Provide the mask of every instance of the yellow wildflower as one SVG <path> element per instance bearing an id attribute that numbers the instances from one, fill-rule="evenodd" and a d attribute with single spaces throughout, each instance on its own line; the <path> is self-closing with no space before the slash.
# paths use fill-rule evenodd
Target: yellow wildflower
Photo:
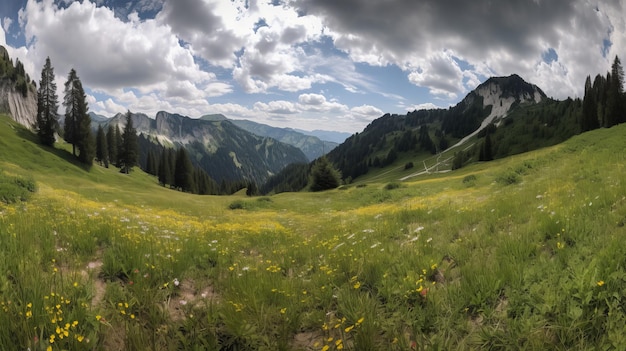
<path id="1" fill-rule="evenodd" d="M 604 285 L 606 283 L 602 280 L 601 280 L 596 283 L 598 287 L 599 286 L 600 287 Z"/>

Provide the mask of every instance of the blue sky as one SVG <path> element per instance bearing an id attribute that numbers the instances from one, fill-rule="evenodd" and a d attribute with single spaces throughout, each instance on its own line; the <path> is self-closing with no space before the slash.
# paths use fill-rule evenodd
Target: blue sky
<path id="1" fill-rule="evenodd" d="M 91 111 L 107 116 L 129 110 L 154 116 L 160 110 L 197 117 L 207 114 L 221 113 L 232 119 L 246 119 L 281 127 L 357 132 L 384 113 L 404 113 L 415 109 L 452 106 L 490 76 L 518 74 L 554 98 L 581 97 L 585 76 L 606 73 L 615 54 L 623 58 L 626 53 L 625 1 L 553 0 L 474 1 L 458 0 L 279 0 L 267 1 L 245 0 L 83 0 L 11 0 L 0 3 L 0 44 L 5 45 L 12 57 L 24 62 L 27 71 L 37 82 L 45 59 L 49 56 L 55 69 L 59 93 L 70 69 L 75 68 L 85 87 Z"/>

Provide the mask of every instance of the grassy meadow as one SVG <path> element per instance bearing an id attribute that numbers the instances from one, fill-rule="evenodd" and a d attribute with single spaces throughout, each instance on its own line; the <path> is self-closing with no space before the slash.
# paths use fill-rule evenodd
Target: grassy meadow
<path id="1" fill-rule="evenodd" d="M 626 348 L 626 247 L 626 169 L 626 124 L 581 135 L 557 146 L 443 174 L 378 183 L 374 180 L 321 193 L 287 193 L 265 197 L 188 195 L 159 187 L 155 178 L 136 170 L 129 176 L 95 165 L 88 171 L 72 161 L 65 145 L 52 149 L 39 146 L 32 135 L 6 117 L 0 117 L 0 190 L 12 196 L 0 204 L 0 349 L 7 350 L 560 350 L 579 349 L 617 350 Z"/>

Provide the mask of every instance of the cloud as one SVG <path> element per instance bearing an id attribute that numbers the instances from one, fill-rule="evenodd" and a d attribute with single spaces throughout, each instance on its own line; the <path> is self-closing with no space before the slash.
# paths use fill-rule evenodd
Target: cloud
<path id="1" fill-rule="evenodd" d="M 420 63 L 419 70 L 410 73 L 408 76 L 409 81 L 414 84 L 420 86 L 427 87 L 433 95 L 439 96 L 443 96 L 449 99 L 456 99 L 459 93 L 466 91 L 462 83 L 463 73 L 458 64 L 449 52 L 438 52 Z"/>
<path id="2" fill-rule="evenodd" d="M 159 23 L 167 24 L 177 36 L 188 43 L 195 54 L 202 57 L 213 64 L 224 67 L 232 67 L 236 59 L 235 52 L 240 50 L 245 43 L 246 29 L 241 27 L 251 26 L 243 21 L 236 20 L 239 16 L 242 10 L 235 1 L 209 0 L 205 1 L 189 0 L 166 0 L 161 11 L 156 18 Z"/>
<path id="3" fill-rule="evenodd" d="M 270 101 L 269 103 L 257 102 L 254 105 L 254 109 L 264 112 L 272 114 L 295 114 L 299 112 L 296 106 L 291 102 L 282 100 L 280 101 Z"/>
<path id="4" fill-rule="evenodd" d="M 362 105 L 360 106 L 351 108 L 350 110 L 351 112 L 362 116 L 373 117 L 379 117 L 383 115 L 383 111 L 373 106 L 369 105 Z"/>
<path id="5" fill-rule="evenodd" d="M 476 80 L 464 73 L 470 71 L 474 76 L 520 74 L 557 97 L 581 92 L 585 76 L 590 72 L 607 70 L 608 64 L 601 51 L 603 40 L 609 40 L 612 44 L 610 54 L 624 55 L 626 40 L 623 2 L 611 1 L 594 4 L 583 0 L 527 1 L 523 0 L 503 1 L 426 0 L 417 2 L 412 0 L 342 0 L 296 0 L 295 5 L 304 13 L 320 17 L 335 46 L 349 55 L 352 60 L 380 66 L 394 64 L 407 72 L 408 79 L 415 84 L 428 87 L 433 95 L 450 99 L 467 90 Z M 542 54 L 552 48 L 558 55 L 558 61 L 543 63 Z M 461 66 L 449 60 L 450 53 L 468 65 Z M 560 75 L 550 80 L 545 73 L 547 68 Z"/>
<path id="6" fill-rule="evenodd" d="M 3 28 L 0 28 L 0 45 L 5 46 L 6 46 L 6 39 L 5 32 Z"/>
<path id="7" fill-rule="evenodd" d="M 8 32 L 9 32 L 11 26 L 13 22 L 13 20 L 12 19 L 8 17 L 4 17 L 2 21 L 2 27 L 5 33 Z"/>

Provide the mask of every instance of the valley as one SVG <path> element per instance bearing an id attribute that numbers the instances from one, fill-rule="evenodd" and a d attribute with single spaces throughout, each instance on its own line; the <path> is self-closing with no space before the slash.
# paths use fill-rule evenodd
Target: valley
<path id="1" fill-rule="evenodd" d="M 54 149 L 37 145 L 35 136 L 7 117 L 0 117 L 0 166 L 3 176 L 2 190 L 13 178 L 36 184 L 37 189 L 24 200 L 0 204 L 1 275 L 0 344 L 5 348 L 94 350 L 172 349 L 271 350 L 331 350 L 490 349 L 499 348 L 554 349 L 621 348 L 625 343 L 622 331 L 625 315 L 622 290 L 626 280 L 622 248 L 626 210 L 623 157 L 625 125 L 584 133 L 556 146 L 438 174 L 426 174 L 399 182 L 396 173 L 390 178 L 370 178 L 326 192 L 298 192 L 248 198 L 242 192 L 229 196 L 201 196 L 168 190 L 153 177 L 139 171 L 127 175 L 96 165 L 87 171 L 69 156 L 69 144 L 60 144 Z"/>

